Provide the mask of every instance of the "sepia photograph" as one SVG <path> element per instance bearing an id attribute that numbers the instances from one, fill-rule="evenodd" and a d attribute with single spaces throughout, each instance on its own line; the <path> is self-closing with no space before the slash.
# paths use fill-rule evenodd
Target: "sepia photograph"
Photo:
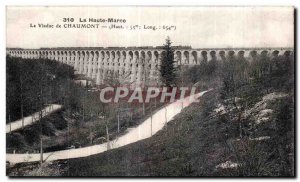
<path id="1" fill-rule="evenodd" d="M 296 177 L 296 161 L 295 94 L 296 78 L 295 49 L 295 8 L 291 6 L 15 6 L 6 6 L 6 99 L 6 176 L 11 177 L 269 177 Z"/>

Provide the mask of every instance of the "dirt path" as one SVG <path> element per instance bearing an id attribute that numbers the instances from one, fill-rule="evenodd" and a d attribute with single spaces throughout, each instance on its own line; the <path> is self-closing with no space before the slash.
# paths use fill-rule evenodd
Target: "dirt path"
<path id="1" fill-rule="evenodd" d="M 173 119 L 175 115 L 181 112 L 181 110 L 197 100 L 207 91 L 206 91 L 187 97 L 182 101 L 178 100 L 161 109 L 155 113 L 152 117 L 152 135 L 151 132 L 151 118 L 146 119 L 143 123 L 136 127 L 131 129 L 131 130 L 113 141 L 109 142 L 109 146 L 106 142 L 100 145 L 96 145 L 82 148 L 65 150 L 58 151 L 54 152 L 44 153 L 43 158 L 44 160 L 49 161 L 74 158 L 84 157 L 92 155 L 101 153 L 107 151 L 108 145 L 110 149 L 118 148 L 150 137 L 156 133 L 163 128 L 165 124 Z M 11 163 L 17 163 L 38 161 L 40 160 L 40 156 L 39 152 L 34 154 L 6 154 L 6 161 L 9 161 Z"/>
<path id="2" fill-rule="evenodd" d="M 22 119 L 19 119 L 19 120 L 6 124 L 6 133 L 10 133 L 11 131 L 15 131 L 21 129 L 22 129 Z M 55 112 L 61 109 L 62 107 L 61 105 L 53 104 L 51 104 L 43 109 L 43 117 Z M 29 116 L 25 117 L 24 118 L 24 127 L 30 125 L 39 120 L 39 112 L 37 112 Z"/>

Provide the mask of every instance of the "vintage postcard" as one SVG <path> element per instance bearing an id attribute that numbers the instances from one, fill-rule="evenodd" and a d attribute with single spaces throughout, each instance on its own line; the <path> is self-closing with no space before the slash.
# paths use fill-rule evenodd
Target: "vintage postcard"
<path id="1" fill-rule="evenodd" d="M 295 11 L 293 7 L 195 7 L 161 6 L 6 6 L 6 174 L 11 177 L 20 176 L 115 177 L 159 177 L 191 176 L 202 177 L 295 177 L 295 80 L 294 21 Z"/>

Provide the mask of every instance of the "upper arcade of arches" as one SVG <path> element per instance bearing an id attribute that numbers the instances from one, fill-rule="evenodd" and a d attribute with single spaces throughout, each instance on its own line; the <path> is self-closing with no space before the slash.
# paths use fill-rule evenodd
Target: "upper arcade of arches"
<path id="1" fill-rule="evenodd" d="M 98 60 L 102 62 L 106 60 L 107 63 L 111 62 L 120 63 L 118 62 L 129 63 L 150 63 L 158 63 L 162 57 L 163 51 L 162 47 L 131 47 L 123 48 L 125 47 L 89 48 L 74 47 L 70 48 L 53 48 L 31 49 L 7 48 L 7 54 L 11 56 L 26 58 L 31 58 L 35 59 L 40 58 L 47 58 L 74 64 L 75 60 L 80 60 L 81 57 L 84 61 L 80 64 L 93 63 Z M 191 65 L 198 64 L 202 61 L 209 61 L 214 59 L 219 60 L 224 60 L 231 57 L 246 58 L 256 59 L 257 56 L 270 56 L 274 57 L 282 55 L 293 55 L 295 49 L 291 48 L 238 48 L 196 49 L 189 47 L 176 46 L 178 47 L 173 47 L 174 51 L 174 59 L 177 64 L 184 64 Z"/>

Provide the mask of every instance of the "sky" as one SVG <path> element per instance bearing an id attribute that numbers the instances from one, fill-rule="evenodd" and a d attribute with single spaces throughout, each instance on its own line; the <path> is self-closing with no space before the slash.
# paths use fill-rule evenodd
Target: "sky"
<path id="1" fill-rule="evenodd" d="M 169 36 L 174 45 L 192 46 L 194 48 L 215 48 L 268 47 L 294 47 L 294 9 L 291 7 L 155 7 L 136 7 L 132 6 L 128 7 L 65 7 L 20 7 L 8 6 L 6 10 L 6 47 L 30 48 L 53 47 L 118 47 L 141 46 L 159 46 L 163 45 L 166 37 Z M 74 18 L 74 24 L 80 23 L 79 19 L 89 18 L 104 19 L 110 18 L 125 19 L 127 23 L 117 23 L 114 25 L 121 25 L 129 27 L 132 25 L 140 25 L 142 28 L 138 30 L 97 28 L 99 29 L 57 28 L 30 28 L 30 24 L 35 25 L 41 23 L 55 25 L 57 24 L 64 25 L 63 18 Z M 160 27 L 167 26 L 176 26 L 176 30 L 172 30 L 168 31 L 161 29 L 155 31 L 143 28 L 144 25 Z M 101 26 L 109 26 L 109 23 L 100 23 Z"/>

